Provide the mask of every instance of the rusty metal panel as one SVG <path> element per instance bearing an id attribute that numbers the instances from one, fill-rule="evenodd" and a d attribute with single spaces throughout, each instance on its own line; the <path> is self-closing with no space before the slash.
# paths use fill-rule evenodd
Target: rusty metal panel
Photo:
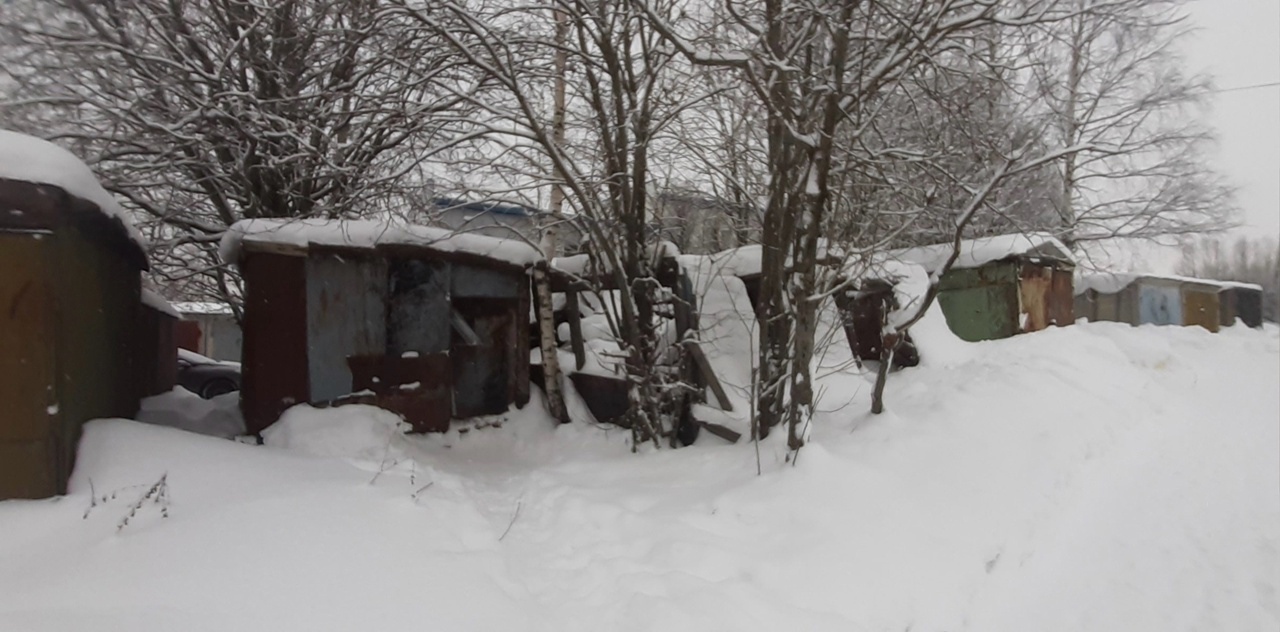
<path id="1" fill-rule="evenodd" d="M 306 268 L 308 367 L 311 400 L 316 401 L 332 399 L 352 392 L 352 377 L 346 361 L 350 355 L 384 354 L 386 349 L 386 313 L 387 265 L 385 260 L 356 258 L 314 253 L 307 258 Z"/>
<path id="2" fill-rule="evenodd" d="M 446 352 L 409 357 L 373 355 L 348 357 L 347 361 L 353 377 L 355 391 L 368 391 L 375 394 L 367 402 L 399 414 L 418 432 L 443 432 L 448 430 L 452 414 L 452 360 Z"/>
<path id="3" fill-rule="evenodd" d="M 1138 318 L 1139 324 L 1172 325 L 1179 325 L 1183 324 L 1182 294 L 1176 285 L 1165 285 L 1142 281 L 1138 291 L 1138 299 L 1139 305 Z"/>
<path id="4" fill-rule="evenodd" d="M 1064 326 L 1074 323 L 1076 319 L 1074 297 L 1074 276 L 1072 268 L 1053 268 L 1051 288 L 1047 297 L 1048 301 L 1049 325 Z"/>
<path id="5" fill-rule="evenodd" d="M 471 265 L 453 264 L 450 285 L 450 294 L 455 297 L 484 298 L 516 298 L 520 288 L 519 275 L 511 272 L 495 270 Z"/>
<path id="6" fill-rule="evenodd" d="M 1198 325 L 1212 332 L 1217 332 L 1219 328 L 1219 311 L 1218 296 L 1216 288 L 1208 288 L 1204 289 L 1188 287 L 1183 289 L 1182 303 L 1183 307 L 1182 324 L 1186 326 Z"/>
<path id="7" fill-rule="evenodd" d="M 1049 303 L 1052 286 L 1053 269 L 1033 264 L 1023 264 L 1020 269 L 1019 290 L 1019 304 L 1021 316 L 1018 330 L 1024 332 L 1031 332 L 1045 329 L 1050 323 Z"/>
<path id="8" fill-rule="evenodd" d="M 453 360 L 454 388 L 454 413 L 457 419 L 505 412 L 509 406 L 510 353 L 515 334 L 514 301 L 495 299 L 454 299 L 454 308 L 475 333 L 478 339 L 477 344 L 468 344 L 459 336 L 454 337 L 450 352 Z"/>
<path id="9" fill-rule="evenodd" d="M 450 263 L 413 259 L 391 259 L 389 266 L 389 287 L 386 352 L 398 356 L 407 352 L 426 354 L 448 351 L 450 345 L 450 302 L 449 287 Z"/>
<path id="10" fill-rule="evenodd" d="M 306 258 L 263 252 L 246 252 L 240 263 L 245 288 L 244 317 L 244 338 L 241 392 L 241 407 L 249 433 L 258 433 L 276 420 L 284 410 L 295 404 L 310 401 L 308 366 L 306 295 Z"/>

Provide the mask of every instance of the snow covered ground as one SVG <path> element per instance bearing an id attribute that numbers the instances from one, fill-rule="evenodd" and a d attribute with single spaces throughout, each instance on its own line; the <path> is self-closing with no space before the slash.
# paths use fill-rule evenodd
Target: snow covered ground
<path id="1" fill-rule="evenodd" d="M 692 449 L 630 454 L 625 432 L 578 424 L 555 428 L 529 408 L 490 428 L 408 439 L 395 432 L 395 420 L 366 408 L 294 413 L 258 447 L 127 421 L 98 421 L 88 426 L 71 494 L 57 500 L 0 502 L 0 631 L 336 630 L 830 630 L 837 631 L 1277 630 L 1280 621 L 1280 332 L 1231 329 L 1215 336 L 1202 330 L 1096 323 L 971 345 L 895 375 L 888 388 L 889 414 L 865 415 L 870 384 L 858 375 L 830 377 L 810 444 L 792 467 L 775 441 L 756 449 L 706 436 Z M 163 478 L 166 501 L 135 504 Z"/>

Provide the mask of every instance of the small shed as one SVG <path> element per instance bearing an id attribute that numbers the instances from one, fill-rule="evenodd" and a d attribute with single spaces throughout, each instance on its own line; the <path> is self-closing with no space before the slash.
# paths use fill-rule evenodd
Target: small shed
<path id="1" fill-rule="evenodd" d="M 1222 324 L 1231 325 L 1238 315 L 1252 326 L 1261 326 L 1261 288 L 1254 285 L 1224 282 L 1171 275 L 1100 273 L 1084 276 L 1080 279 L 1075 300 L 1077 313 L 1091 321 L 1112 321 L 1133 324 L 1200 326 L 1216 333 Z"/>
<path id="2" fill-rule="evenodd" d="M 939 280 L 938 300 L 950 328 L 961 340 L 974 341 L 1004 338 L 1020 333 L 1037 331 L 1053 325 L 1064 326 L 1073 322 L 1073 292 L 1074 258 L 1067 247 L 1047 233 L 1027 233 L 966 240 L 961 242 L 959 257 L 948 273 Z M 941 268 L 953 252 L 953 244 L 948 243 L 894 251 L 891 256 L 898 260 L 922 266 L 931 275 Z"/>
<path id="3" fill-rule="evenodd" d="M 158 352 L 139 351 L 138 338 L 161 335 L 146 327 L 140 273 L 148 268 L 142 240 L 126 219 L 124 210 L 100 185 L 91 170 L 76 157 L 54 144 L 0 129 L 0 307 L 0 399 L 6 410 L 0 418 L 0 498 L 37 498 L 63 493 L 73 467 L 82 424 L 97 417 L 130 417 L 137 411 L 141 396 L 157 384 Z"/>
<path id="4" fill-rule="evenodd" d="M 216 360 L 237 362 L 241 361 L 243 337 L 240 325 L 236 320 L 230 305 L 220 302 L 177 302 L 172 306 L 183 318 L 177 325 L 178 346 Z"/>
<path id="5" fill-rule="evenodd" d="M 234 225 L 223 239 L 222 257 L 239 265 L 245 288 L 241 405 L 249 432 L 261 432 L 294 403 L 335 404 L 349 402 L 372 403 L 401 414 L 418 431 L 446 431 L 451 420 L 505 412 L 511 404 L 523 406 L 530 398 L 528 320 L 531 298 L 528 267 L 542 258 L 537 249 L 527 243 L 415 225 L 349 220 L 245 220 Z"/>
<path id="6" fill-rule="evenodd" d="M 152 290 L 143 287 L 141 291 L 142 306 L 137 323 L 138 329 L 136 346 L 137 358 L 146 359 L 138 364 L 138 382 L 144 397 L 166 393 L 172 390 L 177 381 L 177 329 L 181 321 L 181 316 L 169 302 Z"/>
<path id="7" fill-rule="evenodd" d="M 1261 328 L 1263 321 L 1262 313 L 1263 299 L 1263 288 L 1259 285 L 1246 283 L 1228 282 L 1220 282 L 1224 288 L 1219 292 L 1220 316 L 1220 325 L 1225 326 L 1233 326 L 1238 319 L 1250 328 Z"/>

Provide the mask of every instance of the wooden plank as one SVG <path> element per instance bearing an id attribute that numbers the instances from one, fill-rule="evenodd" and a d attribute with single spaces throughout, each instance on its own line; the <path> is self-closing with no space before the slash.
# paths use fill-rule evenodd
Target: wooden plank
<path id="1" fill-rule="evenodd" d="M 582 331 L 578 291 L 570 289 L 565 292 L 566 300 L 566 313 L 570 331 L 571 345 L 575 360 L 575 369 L 580 370 L 585 366 L 585 344 Z"/>
<path id="2" fill-rule="evenodd" d="M 696 340 L 686 340 L 684 344 L 687 351 L 693 359 L 707 386 L 709 386 L 719 403 L 722 410 L 732 412 L 733 408 L 722 385 L 713 371 L 705 354 Z"/>
<path id="3" fill-rule="evenodd" d="M 742 434 L 727 427 L 715 423 L 697 420 L 698 425 L 708 432 L 716 436 L 726 440 L 732 443 L 738 442 L 741 438 Z"/>

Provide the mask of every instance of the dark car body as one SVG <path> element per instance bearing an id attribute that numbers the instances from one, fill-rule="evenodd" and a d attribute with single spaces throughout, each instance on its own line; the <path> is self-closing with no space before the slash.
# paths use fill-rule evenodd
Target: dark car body
<path id="1" fill-rule="evenodd" d="M 184 349 L 179 349 L 177 360 L 178 369 L 177 380 L 179 385 L 205 399 L 239 390 L 241 373 L 239 363 L 218 361 Z"/>

